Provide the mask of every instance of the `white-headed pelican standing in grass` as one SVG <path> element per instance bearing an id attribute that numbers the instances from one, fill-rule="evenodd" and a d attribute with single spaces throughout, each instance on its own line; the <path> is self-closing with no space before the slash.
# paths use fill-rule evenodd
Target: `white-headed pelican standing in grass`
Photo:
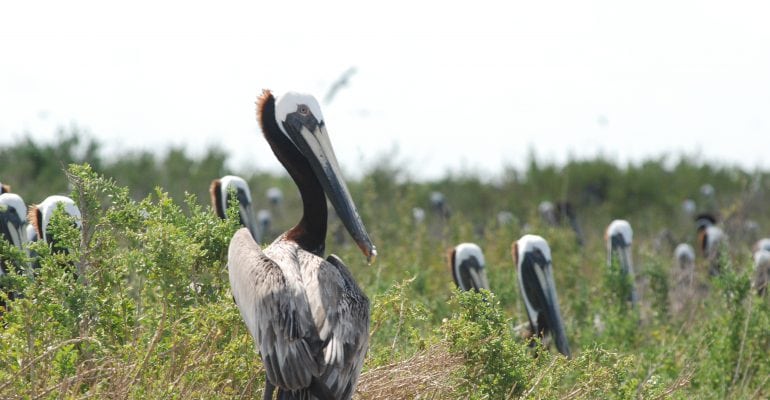
<path id="1" fill-rule="evenodd" d="M 719 274 L 721 269 L 721 246 L 726 242 L 727 238 L 724 232 L 720 227 L 716 226 L 716 217 L 710 214 L 701 214 L 696 218 L 697 238 L 698 246 L 708 265 L 710 275 L 714 276 Z"/>
<path id="2" fill-rule="evenodd" d="M 211 182 L 209 190 L 213 207 L 217 215 L 222 219 L 226 219 L 226 210 L 231 200 L 230 191 L 231 189 L 235 191 L 236 200 L 238 201 L 239 209 L 240 223 L 249 230 L 253 237 L 258 243 L 261 242 L 261 235 L 253 209 L 251 193 L 247 182 L 243 178 L 236 176 L 228 175 Z"/>
<path id="3" fill-rule="evenodd" d="M 630 300 L 635 307 L 638 298 L 635 281 L 635 274 L 632 259 L 631 246 L 633 239 L 633 231 L 630 224 L 625 220 L 613 220 L 608 226 L 605 233 L 605 237 L 607 256 L 607 265 L 611 268 L 614 260 L 614 256 L 617 256 L 617 262 L 620 268 L 621 275 L 630 281 Z"/>
<path id="4" fill-rule="evenodd" d="M 377 253 L 342 178 L 318 102 L 310 95 L 290 93 L 277 97 L 266 89 L 257 101 L 257 115 L 265 138 L 298 187 L 303 205 L 303 214 L 300 222 L 262 250 L 245 227 L 236 232 L 230 243 L 228 254 L 228 267 L 232 293 L 243 318 L 259 349 L 266 372 L 265 399 L 269 399 L 277 387 L 279 399 L 350 399 L 354 392 L 368 346 L 369 324 L 369 301 L 341 260 L 335 254 L 323 259 L 327 229 L 327 196 L 348 231 L 369 262 L 373 261 Z"/>
<path id="5" fill-rule="evenodd" d="M 34 233 L 37 240 L 43 240 L 57 249 L 56 239 L 48 229 L 51 218 L 54 212 L 61 204 L 65 213 L 72 217 L 75 225 L 78 229 L 82 229 L 81 215 L 80 211 L 72 199 L 66 196 L 58 195 L 54 195 L 47 197 L 41 204 L 30 206 L 28 214 L 28 221 L 34 228 Z"/>
<path id="6" fill-rule="evenodd" d="M 568 357 L 571 355 L 563 324 L 552 271 L 553 270 L 550 247 L 542 237 L 534 235 L 525 235 L 512 244 L 512 254 L 514 262 L 517 266 L 518 278 L 522 295 L 524 299 L 529 320 L 532 334 L 542 338 L 547 334 L 550 334 L 559 352 Z"/>
<path id="7" fill-rule="evenodd" d="M 449 262 L 453 278 L 457 286 L 464 291 L 473 290 L 478 292 L 481 289 L 490 290 L 485 269 L 485 262 L 483 253 L 480 247 L 473 243 L 462 243 L 449 250 Z"/>

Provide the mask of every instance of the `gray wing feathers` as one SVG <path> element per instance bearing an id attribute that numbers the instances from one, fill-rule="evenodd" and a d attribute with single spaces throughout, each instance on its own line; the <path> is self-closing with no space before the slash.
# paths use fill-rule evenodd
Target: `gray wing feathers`
<path id="1" fill-rule="evenodd" d="M 338 271 L 342 284 L 338 306 L 338 321 L 333 330 L 333 337 L 325 350 L 334 352 L 335 356 L 331 365 L 327 367 L 322 379 L 333 392 L 340 398 L 346 399 L 352 397 L 352 392 L 356 385 L 368 347 L 369 329 L 369 301 L 364 292 L 360 289 L 345 265 L 336 255 L 330 255 L 326 261 Z M 328 350 L 333 346 L 333 350 Z"/>
<path id="2" fill-rule="evenodd" d="M 321 372 L 321 363 L 316 356 L 324 344 L 319 340 L 306 298 L 302 292 L 297 293 L 296 285 L 288 281 L 279 267 L 263 253 L 246 228 L 237 231 L 230 243 L 228 254 L 228 268 L 232 294 L 241 312 L 242 316 L 262 355 L 268 377 L 275 385 L 291 390 L 297 390 L 309 386 L 313 376 L 318 376 Z"/>

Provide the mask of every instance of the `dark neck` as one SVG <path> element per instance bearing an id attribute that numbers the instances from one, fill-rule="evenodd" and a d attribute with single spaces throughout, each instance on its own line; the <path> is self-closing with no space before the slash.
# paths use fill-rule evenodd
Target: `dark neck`
<path id="1" fill-rule="evenodd" d="M 271 94 L 262 105 L 260 122 L 265 136 L 278 160 L 283 164 L 299 189 L 303 205 L 303 215 L 299 223 L 284 234 L 286 239 L 294 241 L 302 248 L 319 256 L 323 255 L 327 228 L 327 206 L 325 194 L 308 161 L 282 132 L 278 126 L 275 117 L 275 100 Z"/>

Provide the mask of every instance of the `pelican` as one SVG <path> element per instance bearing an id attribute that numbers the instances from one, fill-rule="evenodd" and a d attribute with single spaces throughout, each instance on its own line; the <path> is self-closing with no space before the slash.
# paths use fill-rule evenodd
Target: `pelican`
<path id="1" fill-rule="evenodd" d="M 690 281 L 693 277 L 691 276 L 694 271 L 695 255 L 694 249 L 689 244 L 685 243 L 681 243 L 675 248 L 674 255 L 678 268 L 683 271 L 688 271 L 689 276 Z"/>
<path id="2" fill-rule="evenodd" d="M 634 306 L 638 300 L 635 284 L 635 276 L 632 259 L 631 248 L 633 237 L 633 231 L 630 224 L 625 220 L 613 220 L 606 229 L 605 236 L 607 255 L 607 263 L 608 267 L 612 267 L 613 259 L 613 255 L 617 254 L 618 260 L 621 270 L 621 275 L 625 278 L 629 280 L 631 287 L 630 300 Z"/>
<path id="3" fill-rule="evenodd" d="M 557 226 L 558 224 L 556 209 L 553 203 L 549 201 L 542 201 L 538 206 L 538 211 L 541 217 L 548 225 L 553 226 Z"/>
<path id="4" fill-rule="evenodd" d="M 433 211 L 443 219 L 448 219 L 451 213 L 450 209 L 446 201 L 444 194 L 438 191 L 433 191 L 430 195 L 430 201 Z"/>
<path id="5" fill-rule="evenodd" d="M 23 200 L 19 195 L 12 193 L 4 193 L 0 195 L 0 234 L 11 244 L 21 249 L 27 241 L 26 226 L 26 220 L 27 208 Z M 4 274 L 1 269 L 0 274 Z"/>
<path id="6" fill-rule="evenodd" d="M 56 240 L 48 230 L 48 226 L 53 215 L 59 204 L 63 205 L 64 212 L 73 217 L 75 228 L 82 229 L 81 214 L 78 208 L 72 199 L 68 197 L 59 195 L 53 195 L 48 197 L 40 204 L 31 206 L 28 213 L 28 219 L 30 223 L 34 228 L 34 234 L 37 240 L 43 240 L 52 245 L 56 246 Z"/>
<path id="7" fill-rule="evenodd" d="M 552 263 L 550 247 L 542 237 L 528 234 L 523 236 L 512 245 L 512 255 L 517 268 L 521 293 L 524 299 L 532 333 L 542 337 L 550 333 L 559 351 L 567 357 L 571 356 L 567 339 L 565 333 L 552 272 Z"/>
<path id="8" fill-rule="evenodd" d="M 269 202 L 272 206 L 276 207 L 282 204 L 283 200 L 283 193 L 280 188 L 276 187 L 270 187 L 266 192 L 266 196 Z"/>
<path id="9" fill-rule="evenodd" d="M 9 193 L 11 192 L 11 187 L 8 185 L 0 182 L 0 194 Z"/>
<path id="10" fill-rule="evenodd" d="M 413 207 L 412 210 L 412 216 L 414 223 L 418 225 L 423 223 L 423 222 L 425 218 L 425 212 L 423 208 L 419 207 Z"/>
<path id="11" fill-rule="evenodd" d="M 566 218 L 567 221 L 575 234 L 578 245 L 582 247 L 584 243 L 583 233 L 573 208 L 571 202 L 567 201 L 560 201 L 555 205 L 549 201 L 542 201 L 538 206 L 538 211 L 542 219 L 550 226 L 560 226 Z"/>
<path id="12" fill-rule="evenodd" d="M 681 243 L 674 249 L 674 258 L 675 264 L 671 271 L 672 279 L 674 283 L 669 292 L 673 313 L 677 314 L 683 310 L 687 304 L 691 302 L 695 295 L 695 251 L 689 244 Z"/>
<path id="13" fill-rule="evenodd" d="M 701 214 L 696 219 L 696 223 L 698 235 L 697 239 L 700 250 L 702 254 L 706 259 L 709 265 L 709 272 L 712 276 L 720 274 L 720 265 L 721 249 L 722 243 L 726 241 L 726 236 L 721 228 L 716 226 L 716 219 L 713 215 L 707 214 Z"/>
<path id="14" fill-rule="evenodd" d="M 217 215 L 222 219 L 226 219 L 226 210 L 230 202 L 230 189 L 234 189 L 239 206 L 240 223 L 248 229 L 257 242 L 261 242 L 261 237 L 252 206 L 251 192 L 247 183 L 243 178 L 236 176 L 228 175 L 219 179 L 215 179 L 211 183 L 209 191 L 211 196 L 212 205 Z"/>
<path id="15" fill-rule="evenodd" d="M 369 301 L 341 259 L 333 254 L 323 260 L 327 227 L 327 196 L 348 231 L 369 262 L 373 262 L 377 253 L 339 171 L 339 167 L 329 139 L 320 106 L 313 96 L 291 92 L 277 98 L 266 89 L 257 101 L 257 115 L 265 138 L 298 187 L 303 205 L 303 214 L 299 223 L 262 250 L 245 228 L 237 230 L 230 243 L 228 253 L 228 268 L 232 294 L 261 355 L 267 375 L 264 398 L 269 400 L 277 387 L 280 399 L 350 399 L 354 392 L 368 346 L 369 316 Z"/>
<path id="16" fill-rule="evenodd" d="M 260 209 L 257 213 L 257 223 L 259 227 L 259 231 L 264 235 L 270 237 L 271 232 L 272 218 L 272 214 L 270 210 L 266 209 Z M 265 238 L 265 242 L 269 239 Z"/>
<path id="17" fill-rule="evenodd" d="M 27 241 L 26 230 L 26 215 L 27 211 L 25 203 L 20 196 L 12 193 L 4 193 L 0 195 L 0 236 L 11 244 L 23 251 Z M 11 263 L 0 255 L 0 277 L 7 275 L 9 272 L 5 263 L 15 264 L 15 269 L 18 274 L 24 274 L 22 265 L 15 263 Z M 7 295 L 9 300 L 13 300 L 18 295 L 12 290 L 7 290 Z M 0 316 L 3 311 L 7 310 L 7 306 L 4 300 L 0 300 Z M 4 291 L 8 288 L 3 288 Z"/>
<path id="18" fill-rule="evenodd" d="M 478 292 L 481 289 L 490 289 L 486 274 L 484 256 L 480 247 L 473 243 L 462 243 L 449 250 L 449 260 L 453 278 L 457 286 L 464 291 L 473 290 Z"/>
<path id="19" fill-rule="evenodd" d="M 754 253 L 755 269 L 755 279 L 754 286 L 760 296 L 765 296 L 767 292 L 768 281 L 770 277 L 770 251 L 763 249 L 759 249 Z"/>

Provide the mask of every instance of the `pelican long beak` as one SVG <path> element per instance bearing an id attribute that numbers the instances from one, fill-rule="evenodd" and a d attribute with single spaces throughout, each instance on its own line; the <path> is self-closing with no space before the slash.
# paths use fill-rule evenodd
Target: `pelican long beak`
<path id="1" fill-rule="evenodd" d="M 4 236 L 10 239 L 11 244 L 21 249 L 22 249 L 27 240 L 26 230 L 24 220 L 19 218 L 15 211 L 5 212 L 7 211 L 2 209 L 2 205 L 0 205 L 0 236 Z"/>
<path id="2" fill-rule="evenodd" d="M 531 325 L 535 331 L 534 334 L 541 335 L 550 332 L 558 350 L 567 357 L 571 357 L 570 351 L 564 328 L 552 273 L 552 265 L 538 252 L 526 252 L 520 268 L 522 289 L 525 294 L 525 300 Z"/>
<path id="3" fill-rule="evenodd" d="M 257 243 L 261 243 L 261 232 L 258 226 L 255 214 L 252 207 L 250 203 L 246 204 L 239 202 L 239 214 L 241 219 L 241 223 L 249 230 L 252 236 Z"/>
<path id="4" fill-rule="evenodd" d="M 638 298 L 635 282 L 635 274 L 633 266 L 631 251 L 631 246 L 624 241 L 621 234 L 616 234 L 610 238 L 611 242 L 611 248 L 609 251 L 609 255 L 608 262 L 611 267 L 611 256 L 614 251 L 617 255 L 621 274 L 625 277 L 630 280 L 631 289 L 630 298 L 633 305 L 636 305 Z"/>
<path id="5" fill-rule="evenodd" d="M 489 286 L 485 270 L 481 267 L 477 266 L 476 268 L 470 268 L 469 273 L 471 277 L 471 282 L 473 289 L 477 291 L 481 289 L 485 289 L 489 290 Z"/>
<path id="6" fill-rule="evenodd" d="M 294 126 L 289 125 L 286 130 L 292 140 L 307 159 L 316 176 L 344 225 L 367 259 L 369 264 L 373 263 L 378 253 L 363 223 L 341 174 L 340 169 L 326 130 L 325 125 L 322 120 L 311 132 L 305 125 Z"/>

